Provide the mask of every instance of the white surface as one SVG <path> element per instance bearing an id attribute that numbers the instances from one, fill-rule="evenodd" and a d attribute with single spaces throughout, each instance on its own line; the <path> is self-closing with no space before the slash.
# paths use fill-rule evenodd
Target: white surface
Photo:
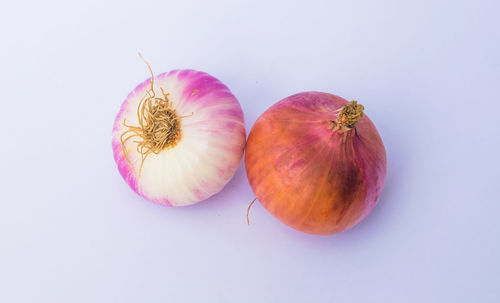
<path id="1" fill-rule="evenodd" d="M 499 27 L 497 1 L 244 1 L 163 1 L 151 2 L 131 1 L 71 3 L 67 1 L 9 1 L 0 9 L 0 66 L 2 133 L 0 174 L 0 302 L 500 302 L 500 235 L 498 187 L 499 174 L 498 143 Z M 242 165 L 228 186 L 221 193 L 200 204 L 185 208 L 168 208 L 146 202 L 131 191 L 119 175 L 112 157 L 111 133 L 114 117 L 127 94 L 149 75 L 136 52 L 141 51 L 157 73 L 177 68 L 191 68 L 208 72 L 227 84 L 242 104 L 248 131 L 258 116 L 273 103 L 293 93 L 309 90 L 325 91 L 360 101 L 380 131 L 388 152 L 388 180 L 379 204 L 368 218 L 350 231 L 331 237 L 310 236 L 291 230 L 277 221 L 256 203 L 251 210 L 251 227 L 245 225 L 245 210 L 253 196 Z"/>

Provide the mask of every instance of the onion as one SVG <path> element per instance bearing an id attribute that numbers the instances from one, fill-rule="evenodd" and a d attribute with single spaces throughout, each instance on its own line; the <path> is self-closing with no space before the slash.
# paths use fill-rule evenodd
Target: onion
<path id="1" fill-rule="evenodd" d="M 152 76 L 134 89 L 123 103 L 114 123 L 112 143 L 115 161 L 122 176 L 130 187 L 140 195 L 153 202 L 169 206 L 182 206 L 197 203 L 219 192 L 232 177 L 237 169 L 243 154 L 246 136 L 243 113 L 239 103 L 227 87 L 218 80 L 206 73 L 192 70 L 174 70 L 154 77 L 148 63 Z"/>
<path id="2" fill-rule="evenodd" d="M 374 125 L 367 116 L 363 114 L 363 106 L 354 101 L 348 102 L 343 98 L 330 94 L 318 92 L 304 92 L 285 98 L 272 106 L 258 118 L 250 133 L 246 148 L 245 163 L 249 181 L 255 195 L 262 205 L 279 220 L 291 227 L 307 233 L 325 235 L 341 232 L 352 227 L 366 217 L 375 206 L 383 188 L 386 174 L 386 155 L 384 145 Z"/>

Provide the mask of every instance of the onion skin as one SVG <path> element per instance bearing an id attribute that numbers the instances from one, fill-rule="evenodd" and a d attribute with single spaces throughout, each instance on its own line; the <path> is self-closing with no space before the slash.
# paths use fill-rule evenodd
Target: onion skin
<path id="1" fill-rule="evenodd" d="M 206 199 L 222 190 L 233 176 L 240 164 L 244 150 L 246 135 L 243 112 L 238 101 L 228 88 L 217 79 L 206 73 L 193 70 L 175 70 L 154 76 L 154 88 L 156 95 L 161 96 L 161 88 L 168 94 L 168 98 L 179 117 L 183 117 L 180 122 L 181 134 L 177 144 L 164 150 L 157 154 L 150 154 L 140 171 L 141 156 L 136 150 L 138 145 L 133 142 L 138 139 L 128 140 L 125 147 L 128 151 L 128 156 L 125 156 L 120 137 L 128 129 L 124 125 L 124 120 L 129 125 L 138 126 L 137 110 L 140 100 L 146 95 L 151 83 L 151 78 L 138 85 L 127 97 L 123 103 L 114 123 L 112 137 L 112 145 L 114 158 L 121 176 L 132 189 L 141 196 L 155 203 L 167 206 L 184 206 L 194 204 Z"/>
<path id="2" fill-rule="evenodd" d="M 366 217 L 377 203 L 385 181 L 386 173 L 386 152 L 378 131 L 367 116 L 363 115 L 352 129 L 344 132 L 331 130 L 331 121 L 337 118 L 337 110 L 348 104 L 347 100 L 331 94 L 316 92 L 304 92 L 285 98 L 272 106 L 258 118 L 248 137 L 245 156 L 245 162 L 248 179 L 255 195 L 262 205 L 275 217 L 290 227 L 306 233 L 322 235 L 327 235 L 342 232 L 354 226 Z"/>

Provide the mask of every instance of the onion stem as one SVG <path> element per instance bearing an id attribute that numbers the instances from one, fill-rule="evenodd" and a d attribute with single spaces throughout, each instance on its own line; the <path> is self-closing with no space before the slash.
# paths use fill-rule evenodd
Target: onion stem
<path id="1" fill-rule="evenodd" d="M 353 129 L 355 125 L 363 115 L 364 106 L 356 102 L 358 101 L 350 101 L 350 102 L 338 110 L 337 111 L 337 118 L 331 121 L 329 128 L 334 131 L 338 131 L 345 132 Z"/>
<path id="2" fill-rule="evenodd" d="M 250 204 L 247 209 L 246 217 L 247 221 L 247 224 L 250 225 L 249 218 L 249 212 L 251 207 L 257 199 L 256 197 Z"/>
<path id="3" fill-rule="evenodd" d="M 128 157 L 128 152 L 124 144 L 132 137 L 139 137 L 140 141 L 133 141 L 137 146 L 137 151 L 141 156 L 141 163 L 139 169 L 139 176 L 140 176 L 144 162 L 151 153 L 157 154 L 169 147 L 175 146 L 181 137 L 180 119 L 188 116 L 179 117 L 168 98 L 168 94 L 160 87 L 162 96 L 157 97 L 154 90 L 154 74 L 148 62 L 139 54 L 140 58 L 145 62 L 151 74 L 150 88 L 146 92 L 144 96 L 139 102 L 137 109 L 137 118 L 139 126 L 135 126 L 127 125 L 125 119 L 122 124 L 128 129 L 121 134 L 121 141 L 123 153 L 127 161 L 131 166 L 135 174 L 136 173 Z"/>

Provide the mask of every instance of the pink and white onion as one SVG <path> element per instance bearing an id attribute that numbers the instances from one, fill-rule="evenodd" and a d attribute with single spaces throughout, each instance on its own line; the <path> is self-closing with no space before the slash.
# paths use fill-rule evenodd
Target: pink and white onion
<path id="1" fill-rule="evenodd" d="M 246 134 L 243 113 L 238 101 L 228 88 L 218 80 L 207 73 L 191 70 L 174 70 L 146 80 L 132 91 L 123 103 L 115 121 L 112 134 L 112 144 L 114 155 L 119 171 L 126 182 L 135 192 L 153 202 L 169 206 L 184 206 L 199 202 L 219 192 L 230 180 L 239 166 L 244 150 Z"/>

